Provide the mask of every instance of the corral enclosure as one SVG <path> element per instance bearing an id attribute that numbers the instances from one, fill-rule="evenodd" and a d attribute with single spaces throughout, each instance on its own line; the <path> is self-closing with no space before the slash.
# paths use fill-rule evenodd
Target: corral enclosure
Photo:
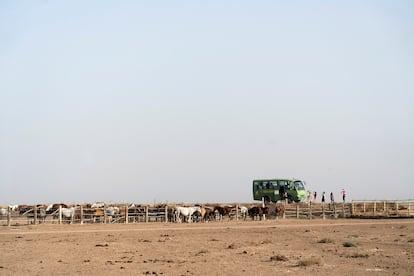
<path id="1" fill-rule="evenodd" d="M 14 209 L 8 206 L 2 207 L 0 215 L 0 225 L 9 225 L 39 224 L 43 223 L 56 224 L 69 223 L 73 224 L 102 223 L 115 223 L 170 222 L 175 222 L 175 218 L 174 211 L 176 206 L 183 206 L 180 204 L 105 204 L 103 203 L 94 207 L 93 204 L 82 204 L 72 205 L 73 213 L 69 218 L 61 211 L 67 208 L 58 208 L 47 210 L 47 206 L 43 204 L 31 205 L 21 205 Z M 321 218 L 325 219 L 346 218 L 356 217 L 363 218 L 377 218 L 410 217 L 414 217 L 414 201 L 354 201 L 347 203 L 301 203 L 283 204 L 284 212 L 277 217 L 285 219 L 287 218 L 304 219 Z M 262 205 L 255 203 L 238 203 L 218 204 L 207 203 L 205 204 L 196 204 L 207 208 L 214 208 L 218 206 L 224 206 L 231 207 L 228 215 L 224 217 L 215 216 L 208 220 L 231 220 L 262 219 L 262 217 L 247 218 L 240 211 L 242 206 L 249 208 Z M 270 211 L 265 219 L 272 219 L 277 218 L 274 208 L 277 204 L 268 204 Z M 194 216 L 194 222 L 206 221 L 205 219 L 198 216 Z M 194 206 L 194 204 L 186 204 L 185 206 Z"/>
<path id="2" fill-rule="evenodd" d="M 288 274 L 303 275 L 332 274 L 332 269 L 338 275 L 410 275 L 414 267 L 414 219 L 393 219 L 403 217 L 413 217 L 412 201 L 396 202 L 382 202 L 358 202 L 329 204 L 313 203 L 285 204 L 283 214 L 270 213 L 263 221 L 261 217 L 244 218 L 241 212 L 242 207 L 255 208 L 262 204 L 200 204 L 207 208 L 222 206 L 229 207 L 229 215 L 224 217 L 214 217 L 207 223 L 195 223 L 203 220 L 195 218 L 192 223 L 173 223 L 175 204 L 154 205 L 150 204 L 103 204 L 103 206 L 77 205 L 73 207 L 76 213 L 73 219 L 65 218 L 62 207 L 47 212 L 41 211 L 44 205 L 22 206 L 21 210 L 8 207 L 1 217 L 0 240 L 2 251 L 0 262 L 0 275 L 142 275 L 283 275 Z M 119 209 L 119 213 L 111 215 L 114 207 Z"/>

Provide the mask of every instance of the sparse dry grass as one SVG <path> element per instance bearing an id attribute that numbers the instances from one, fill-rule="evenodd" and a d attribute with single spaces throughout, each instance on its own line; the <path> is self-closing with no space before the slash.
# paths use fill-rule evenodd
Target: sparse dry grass
<path id="1" fill-rule="evenodd" d="M 321 260 L 317 258 L 311 258 L 307 259 L 301 260 L 298 262 L 298 266 L 306 267 L 314 265 L 319 265 L 321 264 Z"/>
<path id="2" fill-rule="evenodd" d="M 204 254 L 208 253 L 208 250 L 204 249 L 202 249 L 195 254 L 197 256 L 205 255 Z"/>
<path id="3" fill-rule="evenodd" d="M 357 246 L 353 243 L 349 242 L 344 242 L 343 245 L 343 247 L 355 247 Z"/>
<path id="4" fill-rule="evenodd" d="M 227 249 L 236 249 L 237 247 L 235 243 L 233 243 L 229 245 L 228 244 Z"/>
<path id="5" fill-rule="evenodd" d="M 272 242 L 272 240 L 268 239 L 266 239 L 262 241 L 261 240 L 260 244 L 271 244 Z"/>
<path id="6" fill-rule="evenodd" d="M 331 239 L 328 238 L 324 238 L 320 240 L 319 239 L 318 243 L 333 243 L 335 242 Z"/>
<path id="7" fill-rule="evenodd" d="M 288 258 L 286 256 L 282 255 L 275 255 L 270 257 L 270 261 L 280 261 L 284 262 L 288 261 Z"/>
<path id="8" fill-rule="evenodd" d="M 367 254 L 359 253 L 355 253 L 347 256 L 349 257 L 347 258 L 367 258 L 370 256 Z"/>

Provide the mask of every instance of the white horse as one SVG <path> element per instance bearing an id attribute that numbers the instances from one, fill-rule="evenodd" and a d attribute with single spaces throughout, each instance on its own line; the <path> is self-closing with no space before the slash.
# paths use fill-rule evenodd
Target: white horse
<path id="1" fill-rule="evenodd" d="M 5 216 L 9 215 L 8 214 L 8 209 L 6 208 L 0 208 L 0 217 Z"/>
<path id="2" fill-rule="evenodd" d="M 191 216 L 192 216 L 194 212 L 198 211 L 201 212 L 201 208 L 199 206 L 191 207 L 182 207 L 177 206 L 175 209 L 176 220 L 177 222 L 181 222 L 181 215 L 187 218 L 187 222 L 190 223 L 191 221 Z"/>
<path id="3" fill-rule="evenodd" d="M 115 217 L 119 215 L 120 214 L 120 210 L 119 207 L 113 206 L 109 206 L 111 207 L 106 208 L 106 212 L 107 218 L 109 222 L 112 222 L 113 217 Z"/>
<path id="4" fill-rule="evenodd" d="M 96 209 L 97 208 L 104 208 L 105 204 L 102 202 L 96 202 L 92 204 L 91 207 L 92 208 Z"/>
<path id="5" fill-rule="evenodd" d="M 240 209 L 240 213 L 243 220 L 247 220 L 246 219 L 248 212 L 248 208 L 244 206 L 241 206 Z"/>
<path id="6" fill-rule="evenodd" d="M 72 224 L 74 220 L 75 212 L 75 207 L 70 207 L 72 208 L 61 208 L 62 219 L 63 218 L 70 218 L 71 220 L 70 219 L 70 224 Z"/>
<path id="7" fill-rule="evenodd" d="M 120 212 L 120 211 L 119 207 L 113 206 L 109 206 L 111 207 L 106 208 L 106 214 L 109 216 L 114 216 L 119 214 Z"/>
<path id="8" fill-rule="evenodd" d="M 51 204 L 47 206 L 46 211 L 46 212 L 50 212 L 53 207 L 54 204 Z"/>

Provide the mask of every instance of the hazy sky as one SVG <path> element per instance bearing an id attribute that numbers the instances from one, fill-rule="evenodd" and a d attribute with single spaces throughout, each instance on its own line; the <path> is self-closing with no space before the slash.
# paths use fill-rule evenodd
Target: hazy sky
<path id="1" fill-rule="evenodd" d="M 414 1 L 279 1 L 0 1 L 0 204 L 109 201 L 142 203 L 159 202 L 252 202 L 252 180 L 258 178 L 293 177 L 306 180 L 308 190 L 339 194 L 342 188 L 348 189 L 349 199 L 414 199 Z"/>

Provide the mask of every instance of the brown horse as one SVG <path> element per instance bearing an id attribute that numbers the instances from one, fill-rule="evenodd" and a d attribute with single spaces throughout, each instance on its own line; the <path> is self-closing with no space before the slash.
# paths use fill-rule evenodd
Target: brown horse
<path id="1" fill-rule="evenodd" d="M 250 208 L 248 211 L 249 216 L 254 220 L 258 217 L 259 220 L 264 220 L 266 219 L 266 215 L 269 215 L 270 211 L 269 207 L 253 206 L 255 207 Z"/>
<path id="2" fill-rule="evenodd" d="M 232 206 L 227 206 L 221 207 L 223 206 L 217 206 L 214 208 L 214 212 L 216 216 L 217 219 L 221 221 L 222 220 L 224 216 L 228 216 L 230 221 L 231 219 L 231 215 L 233 208 Z"/>

